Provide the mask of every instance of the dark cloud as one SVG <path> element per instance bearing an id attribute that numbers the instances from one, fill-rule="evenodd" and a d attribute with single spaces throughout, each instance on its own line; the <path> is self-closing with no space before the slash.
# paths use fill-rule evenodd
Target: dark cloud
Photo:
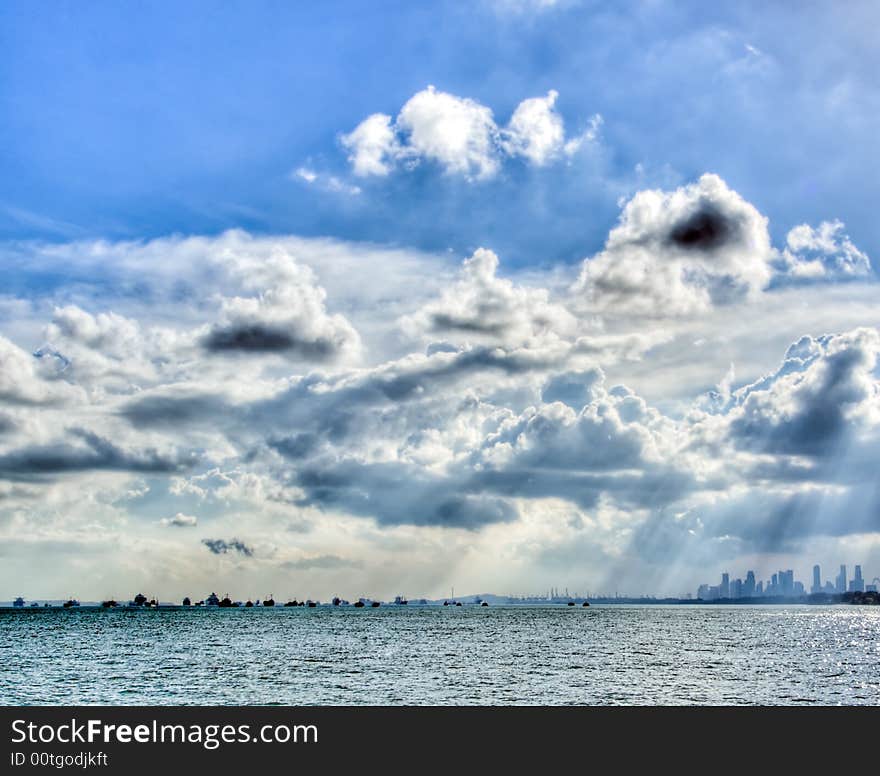
<path id="1" fill-rule="evenodd" d="M 215 425 L 218 417 L 226 416 L 230 408 L 220 396 L 208 394 L 197 395 L 148 395 L 129 402 L 120 410 L 120 414 L 136 426 L 151 427 L 155 426 L 188 427 L 205 423 Z"/>
<path id="2" fill-rule="evenodd" d="M 435 313 L 430 316 L 431 331 L 442 332 L 454 331 L 498 337 L 502 335 L 509 326 L 504 323 L 489 323 L 485 317 L 491 313 L 497 315 L 499 311 L 494 309 L 490 311 L 477 309 L 473 313 L 474 317 L 464 318 L 458 317 L 448 313 Z"/>
<path id="3" fill-rule="evenodd" d="M 738 241 L 741 227 L 740 220 L 721 210 L 718 206 L 706 201 L 701 201 L 691 213 L 672 226 L 668 236 L 668 242 L 675 247 L 686 250 L 712 251 L 728 243 Z"/>
<path id="4" fill-rule="evenodd" d="M 210 552 L 217 555 L 226 554 L 231 551 L 236 552 L 247 557 L 252 557 L 254 553 L 253 549 L 243 542 L 237 539 L 226 540 L 220 539 L 203 539 L 202 543 L 208 548 Z"/>
<path id="5" fill-rule="evenodd" d="M 319 438 L 316 434 L 310 433 L 300 433 L 289 436 L 280 438 L 273 438 L 268 441 L 268 445 L 273 449 L 285 457 L 291 459 L 296 460 L 304 458 L 313 452 L 319 442 Z"/>
<path id="6" fill-rule="evenodd" d="M 338 351 L 338 343 L 325 339 L 306 340 L 296 337 L 292 332 L 263 324 L 253 323 L 214 327 L 202 341 L 203 347 L 209 351 L 217 353 L 230 352 L 262 354 L 269 353 L 295 353 L 308 358 L 319 360 L 332 357 Z"/>
<path id="7" fill-rule="evenodd" d="M 514 508 L 503 499 L 491 495 L 477 494 L 459 490 L 455 480 L 425 472 L 423 468 L 403 463 L 364 463 L 348 459 L 336 463 L 328 461 L 323 465 L 311 465 L 298 473 L 298 484 L 307 493 L 302 503 L 346 510 L 350 513 L 375 518 L 379 523 L 454 527 L 475 530 L 487 524 L 513 520 L 517 516 Z"/>
<path id="8" fill-rule="evenodd" d="M 60 443 L 22 448 L 0 456 L 0 478 L 13 479 L 36 479 L 42 476 L 92 470 L 125 471 L 147 473 L 171 473 L 183 471 L 196 462 L 196 455 L 191 453 L 183 456 L 162 454 L 153 449 L 139 450 L 127 450 L 89 431 L 74 428 L 68 433 L 79 440 L 81 444 Z"/>

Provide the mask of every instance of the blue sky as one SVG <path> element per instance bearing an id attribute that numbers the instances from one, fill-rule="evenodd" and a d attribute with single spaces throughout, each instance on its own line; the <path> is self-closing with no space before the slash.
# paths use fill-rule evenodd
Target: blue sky
<path id="1" fill-rule="evenodd" d="M 439 595 L 447 590 L 536 592 L 547 588 L 680 594 L 728 569 L 733 579 L 752 569 L 764 580 L 779 569 L 861 563 L 869 579 L 880 571 L 880 493 L 874 483 L 880 440 L 880 309 L 877 285 L 880 107 L 876 4 L 696 3 L 487 0 L 473 3 L 2 3 L 0 11 L 0 596 L 123 598 L 138 587 L 170 599 L 217 589 L 280 590 L 292 597 Z"/>
<path id="2" fill-rule="evenodd" d="M 880 237 L 873 211 L 880 189 L 877 73 L 880 57 L 872 40 L 877 11 L 869 3 L 805 4 L 795 14 L 787 4 L 619 3 L 562 2 L 537 12 L 529 3 L 145 3 L 10 3 L 0 8 L 0 103 L 5 119 L 0 130 L 0 234 L 7 239 L 93 237 L 139 238 L 241 227 L 257 232 L 323 235 L 463 253 L 487 244 L 511 265 L 578 260 L 597 249 L 618 213 L 617 199 L 640 188 L 681 184 L 707 171 L 717 173 L 769 217 L 776 238 L 798 223 L 840 218 L 857 244 L 875 253 Z M 536 170 L 512 164 L 490 184 L 474 186 L 427 169 L 364 186 L 359 198 L 314 190 L 289 177 L 301 164 L 344 178 L 349 172 L 337 138 L 372 112 L 395 114 L 411 95 L 430 85 L 491 107 L 500 124 L 522 99 L 559 90 L 558 110 L 572 129 L 581 128 L 597 113 L 604 117 L 599 148 L 570 165 Z"/>

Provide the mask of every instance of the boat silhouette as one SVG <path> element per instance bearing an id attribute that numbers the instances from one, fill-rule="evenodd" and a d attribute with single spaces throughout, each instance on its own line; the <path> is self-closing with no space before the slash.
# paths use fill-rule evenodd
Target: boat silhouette
<path id="1" fill-rule="evenodd" d="M 354 607 L 357 608 L 362 608 L 366 605 L 363 601 L 359 600 L 354 603 Z"/>
<path id="2" fill-rule="evenodd" d="M 272 593 L 270 593 L 269 597 L 262 602 L 262 606 L 275 607 L 275 602 L 274 597 Z"/>
<path id="3" fill-rule="evenodd" d="M 79 607 L 80 605 L 79 601 L 72 598 L 63 603 L 63 608 L 70 608 Z"/>

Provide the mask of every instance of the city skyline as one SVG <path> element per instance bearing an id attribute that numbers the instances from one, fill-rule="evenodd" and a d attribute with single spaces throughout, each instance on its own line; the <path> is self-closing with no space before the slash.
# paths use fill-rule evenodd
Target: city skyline
<path id="1" fill-rule="evenodd" d="M 820 564 L 813 564 L 811 571 L 810 585 L 795 578 L 794 571 L 789 569 L 773 572 L 767 580 L 758 580 L 753 570 L 746 571 L 746 578 L 731 579 L 729 572 L 722 572 L 720 584 L 716 586 L 706 583 L 701 584 L 697 590 L 697 598 L 708 600 L 755 598 L 780 596 L 785 597 L 796 597 L 821 594 L 838 595 L 849 592 L 877 592 L 880 587 L 880 577 L 872 577 L 869 582 L 863 575 L 861 564 L 854 564 L 852 578 L 848 576 L 847 564 L 840 564 L 836 571 L 833 583 L 828 577 L 823 584 Z"/>

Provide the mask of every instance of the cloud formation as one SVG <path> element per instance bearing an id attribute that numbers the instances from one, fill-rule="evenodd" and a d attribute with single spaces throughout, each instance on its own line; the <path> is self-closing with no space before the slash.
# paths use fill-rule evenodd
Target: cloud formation
<path id="1" fill-rule="evenodd" d="M 458 262 L 451 258 L 323 240 L 232 233 L 144 242 L 19 246 L 36 272 L 70 278 L 40 298 L 0 338 L 0 538 L 42 546 L 105 541 L 168 571 L 198 577 L 209 554 L 239 557 L 269 591 L 288 579 L 356 580 L 365 592 L 394 570 L 426 592 L 455 578 L 538 579 L 556 569 L 578 569 L 588 557 L 598 584 L 624 567 L 698 566 L 761 553 L 800 552 L 806 545 L 880 535 L 872 470 L 880 449 L 879 316 L 871 266 L 838 225 L 798 228 L 781 247 L 772 246 L 766 219 L 717 175 L 673 190 L 638 192 L 625 204 L 602 249 L 577 266 L 513 271 L 486 247 Z M 560 143 L 550 97 L 528 105 L 510 126 L 537 140 L 516 152 L 541 158 Z M 811 253 L 820 250 L 825 270 L 805 283 L 795 266 Z M 182 529 L 202 525 L 211 525 L 210 539 Z M 98 265 L 108 281 L 93 289 Z"/>
<path id="2" fill-rule="evenodd" d="M 424 161 L 437 164 L 446 174 L 462 176 L 473 181 L 490 179 L 498 173 L 505 158 L 521 157 L 534 166 L 543 166 L 558 158 L 575 154 L 583 145 L 597 140 L 602 117 L 592 116 L 588 127 L 578 136 L 566 138 L 563 120 L 554 107 L 559 94 L 553 89 L 544 96 L 523 100 L 514 111 L 507 125 L 502 127 L 496 123 L 491 109 L 472 99 L 459 97 L 429 86 L 406 101 L 395 120 L 387 114 L 377 113 L 366 118 L 353 130 L 340 138 L 355 176 L 387 176 L 399 165 L 410 168 Z"/>
<path id="3" fill-rule="evenodd" d="M 584 262 L 574 292 L 583 296 L 586 303 L 606 311 L 616 309 L 648 315 L 689 314 L 698 313 L 718 304 L 728 304 L 754 296 L 768 285 L 771 278 L 774 253 L 771 247 L 766 218 L 715 175 L 705 174 L 695 183 L 667 192 L 649 190 L 639 192 L 625 205 L 618 225 L 610 232 L 604 251 Z"/>

